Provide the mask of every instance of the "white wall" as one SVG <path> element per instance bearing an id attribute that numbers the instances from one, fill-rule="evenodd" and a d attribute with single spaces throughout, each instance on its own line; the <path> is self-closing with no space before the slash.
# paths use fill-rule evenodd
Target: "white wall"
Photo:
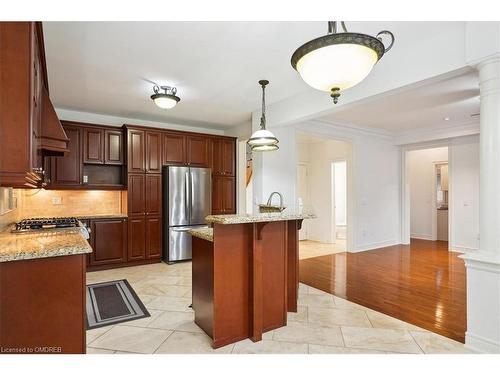
<path id="1" fill-rule="evenodd" d="M 436 215 L 433 205 L 435 162 L 448 162 L 448 147 L 440 147 L 436 148 L 416 150 L 408 152 L 409 166 L 410 190 L 410 237 L 431 240 L 435 239 L 433 227 L 436 220 L 432 217 Z"/>
<path id="2" fill-rule="evenodd" d="M 276 190 L 284 192 L 286 204 L 295 203 L 297 152 L 294 127 L 298 131 L 326 138 L 332 138 L 352 142 L 352 196 L 348 204 L 348 212 L 353 212 L 348 219 L 348 251 L 357 252 L 400 243 L 401 234 L 400 225 L 400 156 L 399 147 L 393 145 L 391 139 L 366 133 L 356 130 L 332 126 L 314 121 L 310 121 L 287 127 L 271 128 L 280 141 L 280 151 L 255 156 L 255 172 L 254 195 L 256 200 L 265 200 L 270 192 Z M 256 120 L 254 126 L 258 126 Z"/>
<path id="3" fill-rule="evenodd" d="M 450 194 L 450 203 L 449 207 L 450 211 L 451 230 L 450 249 L 455 251 L 464 252 L 479 249 L 479 136 L 470 136 L 461 138 L 453 139 L 450 144 L 450 183 L 451 187 Z"/>
<path id="4" fill-rule="evenodd" d="M 309 202 L 311 207 L 317 218 L 310 220 L 308 231 L 308 239 L 326 243 L 332 243 L 335 241 L 334 220 L 332 209 L 333 205 L 332 186 L 332 168 L 331 163 L 335 160 L 345 159 L 350 166 L 352 159 L 352 151 L 351 144 L 347 142 L 331 140 L 326 140 L 308 144 L 308 174 Z"/>

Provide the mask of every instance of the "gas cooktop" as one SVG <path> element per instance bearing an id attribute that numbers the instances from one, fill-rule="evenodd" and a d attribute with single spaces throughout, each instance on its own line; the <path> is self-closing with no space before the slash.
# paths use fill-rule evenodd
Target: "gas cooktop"
<path id="1" fill-rule="evenodd" d="M 13 232 L 21 232 L 28 231 L 49 229 L 58 228 L 63 228 L 80 227 L 81 225 L 80 221 L 74 217 L 55 217 L 53 218 L 34 218 L 24 219 L 19 222 L 15 224 L 15 229 L 13 229 Z"/>

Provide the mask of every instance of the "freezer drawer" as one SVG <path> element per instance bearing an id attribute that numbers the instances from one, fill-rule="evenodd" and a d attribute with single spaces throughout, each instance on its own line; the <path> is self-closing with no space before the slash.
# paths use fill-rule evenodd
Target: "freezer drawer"
<path id="1" fill-rule="evenodd" d="M 197 228 L 208 227 L 205 225 L 201 225 L 199 226 L 194 226 L 172 227 L 169 228 L 169 242 L 168 261 L 171 262 L 183 260 L 188 260 L 192 258 L 192 241 L 191 236 L 188 231 L 191 229 Z"/>

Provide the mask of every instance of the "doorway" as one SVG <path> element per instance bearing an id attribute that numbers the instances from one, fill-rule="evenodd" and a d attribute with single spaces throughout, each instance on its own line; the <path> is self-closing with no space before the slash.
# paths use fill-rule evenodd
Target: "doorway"
<path id="1" fill-rule="evenodd" d="M 337 244 L 339 248 L 342 247 L 345 251 L 346 244 L 345 244 L 347 237 L 347 160 L 339 160 L 332 162 L 332 169 L 331 173 L 332 177 L 332 193 L 333 197 L 332 200 L 333 205 L 332 210 L 333 233 L 334 237 L 332 242 Z"/>
<path id="2" fill-rule="evenodd" d="M 299 235 L 299 258 L 304 259 L 345 252 L 352 234 L 352 229 L 349 224 L 349 213 L 353 206 L 349 201 L 351 184 L 350 179 L 352 175 L 350 171 L 352 156 L 352 146 L 350 142 L 323 138 L 298 132 L 297 139 L 297 206 L 301 209 L 314 212 L 316 219 L 305 220 Z"/>

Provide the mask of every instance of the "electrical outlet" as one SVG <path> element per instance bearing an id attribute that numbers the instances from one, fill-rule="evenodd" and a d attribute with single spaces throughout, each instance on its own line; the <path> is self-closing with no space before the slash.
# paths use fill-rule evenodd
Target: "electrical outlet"
<path id="1" fill-rule="evenodd" d="M 55 205 L 61 205 L 62 203 L 62 198 L 60 196 L 56 196 L 52 198 L 52 204 Z"/>

